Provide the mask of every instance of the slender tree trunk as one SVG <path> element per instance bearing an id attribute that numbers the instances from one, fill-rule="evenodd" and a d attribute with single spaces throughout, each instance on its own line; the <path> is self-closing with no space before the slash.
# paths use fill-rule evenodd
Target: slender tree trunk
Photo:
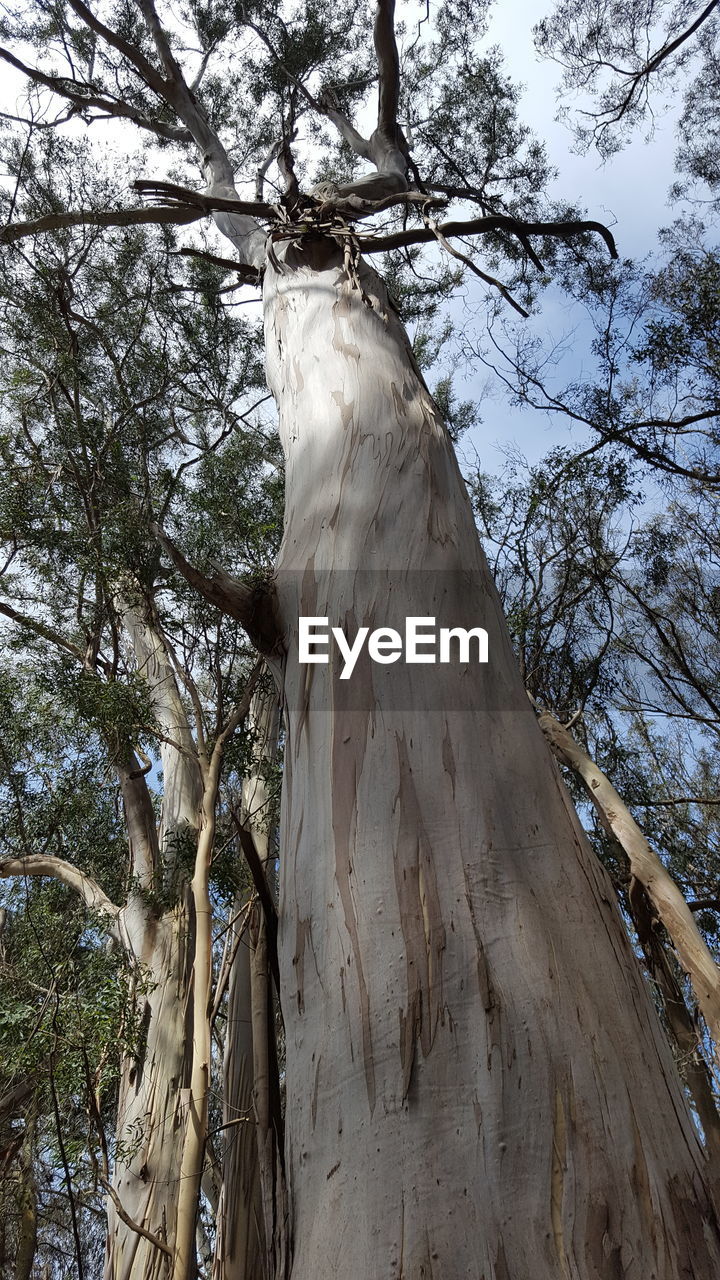
<path id="1" fill-rule="evenodd" d="M 276 584 L 287 657 L 278 667 L 287 707 L 281 868 L 280 961 L 287 1040 L 287 1158 L 294 1253 L 292 1280 L 441 1277 L 445 1280 L 674 1279 L 720 1275 L 720 1235 L 701 1148 L 667 1046 L 625 932 L 608 878 L 591 852 L 524 691 L 449 439 L 413 361 L 406 337 L 379 278 L 361 266 L 362 292 L 351 284 L 335 247 L 309 240 L 266 273 L 267 362 L 287 461 L 286 527 Z M 297 663 L 298 615 L 326 617 L 352 639 L 359 626 L 401 625 L 406 616 L 435 616 L 438 626 L 483 626 L 490 636 L 487 667 L 358 664 L 350 681 L 342 681 L 336 654 L 328 668 Z"/>
<path id="2" fill-rule="evenodd" d="M 37 1249 L 38 1216 L 37 1191 L 33 1153 L 36 1119 L 33 1111 L 27 1119 L 25 1133 L 18 1160 L 18 1208 L 19 1212 L 18 1245 L 15 1261 L 14 1280 L 31 1280 Z"/>
<path id="3" fill-rule="evenodd" d="M 112 1185 L 123 1215 L 110 1197 L 104 1280 L 165 1280 L 173 1274 L 178 1246 L 182 1244 L 184 1263 L 194 1249 L 197 1171 L 203 1159 L 193 1165 L 195 1207 L 188 1227 L 187 1168 L 188 1134 L 197 1131 L 196 1098 L 207 1107 L 207 1083 L 197 1090 L 196 964 L 198 951 L 208 953 L 209 917 L 197 908 L 203 892 L 197 875 L 188 883 L 200 841 L 213 838 L 203 824 L 203 786 L 196 751 L 168 653 L 158 629 L 141 608 L 122 603 L 123 623 L 134 648 L 139 672 L 145 677 L 162 736 L 163 800 L 159 829 L 154 823 L 151 799 L 136 760 L 118 751 L 117 765 L 122 787 L 134 882 L 122 919 L 122 930 L 136 973 L 139 1033 L 136 1051 L 125 1059 L 119 1092 L 115 1158 Z M 165 1244 L 168 1253 L 137 1230 L 138 1226 Z"/>
<path id="4" fill-rule="evenodd" d="M 217 1217 L 217 1232 L 212 1280 L 262 1280 L 265 1275 L 265 1245 L 256 1124 L 253 1102 L 253 1044 L 251 976 L 250 932 L 246 927 L 242 937 L 231 934 L 225 1046 L 223 1069 L 223 1121 L 225 1125 L 222 1187 Z M 278 727 L 277 699 L 266 692 L 258 692 L 254 697 L 249 724 L 256 737 L 253 752 L 255 765 L 242 787 L 242 821 L 252 833 L 261 862 L 266 866 L 269 852 L 268 819 L 269 792 L 264 772 L 275 756 Z M 234 914 L 239 916 L 249 893 L 244 891 L 235 898 Z"/>
<path id="5" fill-rule="evenodd" d="M 629 810 L 607 777 L 575 740 L 569 731 L 546 711 L 539 715 L 539 724 L 557 756 L 578 774 L 605 828 L 619 843 L 627 856 L 632 873 L 643 886 L 674 946 L 681 963 L 690 980 L 698 1003 L 714 1042 L 716 1059 L 720 1062 L 720 971 L 698 928 L 695 918 L 678 886 L 646 839 Z"/>
<path id="6" fill-rule="evenodd" d="M 251 946 L 251 998 L 253 1045 L 253 1103 L 257 1129 L 258 1161 L 263 1217 L 263 1232 L 265 1247 L 264 1274 L 273 1280 L 287 1280 L 290 1264 L 290 1240 L 288 1217 L 287 1187 L 281 1142 L 279 1078 L 276 1050 L 276 1028 L 270 976 L 267 923 L 261 909 L 257 906 L 250 924 Z"/>
<path id="7" fill-rule="evenodd" d="M 228 987 L 227 1024 L 223 1071 L 223 1121 L 226 1127 L 224 1134 L 223 1178 L 217 1217 L 217 1234 L 213 1263 L 213 1280 L 263 1280 L 264 1244 L 255 1117 L 253 1110 L 253 1067 L 249 936 L 246 928 L 244 938 L 235 941 L 237 948 Z"/>
<path id="8" fill-rule="evenodd" d="M 209 874 L 215 830 L 216 785 L 206 785 L 203 801 L 202 822 L 191 889 L 195 923 L 195 941 L 192 964 L 191 1012 L 192 1042 L 189 1086 L 177 1192 L 177 1221 L 176 1244 L 172 1273 L 173 1280 L 195 1280 L 195 1252 L 196 1226 L 207 1136 L 211 1061 L 211 1040 L 210 1015 L 212 980 L 212 915 L 209 894 Z"/>
<path id="9" fill-rule="evenodd" d="M 119 1094 L 116 1138 L 120 1146 L 114 1163 L 113 1186 L 128 1217 L 162 1240 L 173 1250 L 175 1245 L 180 1163 L 186 1115 L 190 1051 L 187 1020 L 193 950 L 192 917 L 187 897 L 157 920 L 147 913 L 145 935 L 138 950 L 139 972 L 145 993 L 138 1003 L 141 1036 L 137 1054 L 125 1059 Z M 111 1199 L 108 1203 L 108 1236 L 104 1280 L 163 1280 L 170 1275 L 169 1257 L 120 1218 Z"/>
<path id="10" fill-rule="evenodd" d="M 701 1051 L 697 1023 L 687 1006 L 679 980 L 656 926 L 659 922 L 643 885 L 633 877 L 630 884 L 628 894 L 632 917 L 649 971 L 657 985 L 668 1026 L 677 1049 L 680 1073 L 690 1092 L 704 1135 L 709 1157 L 709 1165 L 716 1199 L 720 1202 L 720 1119 L 709 1070 Z"/>

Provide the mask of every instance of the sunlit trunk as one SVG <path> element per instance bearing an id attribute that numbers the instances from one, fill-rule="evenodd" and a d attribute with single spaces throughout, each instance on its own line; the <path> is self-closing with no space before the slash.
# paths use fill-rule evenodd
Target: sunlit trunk
<path id="1" fill-rule="evenodd" d="M 335 247 L 307 240 L 302 253 L 290 248 L 284 270 L 267 269 L 265 291 L 268 376 L 278 404 L 287 465 L 286 526 L 278 573 L 279 614 L 288 655 L 279 672 L 287 706 L 281 866 L 280 962 L 287 1041 L 287 1154 L 295 1280 L 431 1277 L 512 1280 L 709 1277 L 720 1272 L 720 1239 L 701 1148 L 607 877 L 592 854 L 526 697 L 449 439 L 416 368 L 403 329 L 376 275 L 361 268 L 362 291 L 352 286 Z M 362 657 L 349 681 L 341 680 L 337 652 L 328 667 L 297 665 L 298 615 L 326 617 L 352 639 L 360 625 L 402 627 L 406 616 L 433 616 L 441 626 L 485 627 L 490 640 L 487 666 L 377 665 Z"/>
<path id="2" fill-rule="evenodd" d="M 125 1059 L 119 1092 L 116 1137 L 119 1148 L 115 1157 L 113 1185 L 128 1216 L 173 1249 L 175 1244 L 179 1169 L 184 1128 L 189 1066 L 189 1050 L 186 1017 L 193 949 L 192 922 L 187 900 L 157 919 L 148 914 L 143 938 L 137 941 L 141 980 L 146 993 L 136 1001 L 140 1035 L 136 1053 Z M 169 1275 L 169 1257 L 120 1218 L 110 1199 L 105 1280 L 162 1280 Z"/>
<path id="3" fill-rule="evenodd" d="M 135 652 L 138 671 L 145 678 L 162 735 L 163 799 L 160 823 L 155 824 L 149 793 L 137 761 L 119 753 L 117 763 L 132 861 L 133 885 L 121 924 L 134 973 L 135 999 L 128 1029 L 133 1049 L 124 1057 L 119 1092 L 112 1185 L 123 1214 L 110 1197 L 105 1280 L 163 1280 L 174 1273 L 180 1223 L 185 1253 L 189 1236 L 194 1251 L 196 1196 L 190 1225 L 182 1207 L 187 1194 L 183 1159 L 188 1133 L 196 1124 L 191 1078 L 197 1055 L 194 998 L 199 930 L 192 867 L 203 827 L 203 785 L 192 738 L 172 667 L 159 631 L 141 611 L 122 604 L 124 625 Z M 199 921 L 207 934 L 209 921 Z M 201 1093 L 207 1105 L 207 1084 Z M 140 1234 L 138 1226 L 156 1240 Z"/>

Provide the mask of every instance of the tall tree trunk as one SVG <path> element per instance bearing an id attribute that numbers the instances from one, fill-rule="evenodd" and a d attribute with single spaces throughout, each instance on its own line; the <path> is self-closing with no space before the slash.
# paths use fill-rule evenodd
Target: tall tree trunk
<path id="1" fill-rule="evenodd" d="M 217 1217 L 217 1232 L 212 1280 L 262 1280 L 265 1275 L 265 1246 L 256 1125 L 253 1103 L 253 1042 L 251 980 L 250 933 L 246 927 L 242 936 L 231 934 L 225 1046 L 223 1068 L 223 1122 L 226 1127 L 222 1187 Z M 242 821 L 252 833 L 260 861 L 266 867 L 269 853 L 268 816 L 269 792 L 264 772 L 275 756 L 278 730 L 278 700 L 265 690 L 254 695 L 249 727 L 254 734 L 253 758 L 255 765 L 242 785 Z M 233 914 L 239 916 L 248 897 L 248 890 L 237 894 Z"/>
<path id="2" fill-rule="evenodd" d="M 680 1073 L 690 1092 L 704 1135 L 709 1157 L 709 1171 L 716 1200 L 720 1200 L 720 1117 L 712 1086 L 712 1078 L 702 1051 L 697 1023 L 686 1003 L 684 993 L 657 926 L 659 922 L 644 886 L 633 876 L 628 891 L 630 909 L 640 945 L 649 971 L 655 981 L 670 1032 L 676 1046 Z"/>
<path id="3" fill-rule="evenodd" d="M 186 1116 L 190 1050 L 187 1019 L 193 952 L 193 927 L 187 894 L 182 901 L 159 918 L 147 912 L 145 933 L 137 948 L 139 975 L 146 993 L 137 1001 L 141 1036 L 137 1054 L 125 1059 L 119 1092 L 116 1138 L 120 1148 L 114 1163 L 113 1187 L 125 1212 L 133 1222 L 164 1241 L 172 1252 L 175 1244 L 180 1162 Z M 111 1199 L 108 1204 L 108 1234 L 104 1280 L 163 1280 L 170 1275 L 169 1256 L 120 1217 Z"/>
<path id="4" fill-rule="evenodd" d="M 249 936 L 246 928 L 243 939 L 235 940 L 237 946 L 228 987 L 227 1024 L 223 1068 L 223 1122 L 226 1127 L 224 1134 L 223 1178 L 217 1217 L 217 1233 L 213 1262 L 213 1280 L 262 1280 L 264 1251 L 256 1130 L 253 1108 L 253 1066 Z"/>
<path id="5" fill-rule="evenodd" d="M 128 748 L 118 749 L 116 762 L 121 782 L 133 873 L 133 887 L 122 915 L 122 930 L 136 972 L 139 1039 L 136 1051 L 125 1058 L 119 1091 L 116 1136 L 118 1147 L 113 1169 L 104 1280 L 163 1280 L 173 1274 L 181 1216 L 184 1253 L 189 1235 L 194 1250 L 196 1199 L 190 1227 L 182 1207 L 188 1193 L 183 1162 L 187 1135 L 196 1125 L 192 1072 L 197 1060 L 194 974 L 199 943 L 198 920 L 207 935 L 210 921 L 198 913 L 195 880 L 188 881 L 200 840 L 211 838 L 203 821 L 203 783 L 194 743 L 164 639 L 145 606 L 121 603 L 124 628 L 133 645 L 139 673 L 145 678 L 162 738 L 163 796 L 160 826 L 155 826 L 151 801 L 142 770 Z M 198 1177 L 202 1158 L 193 1164 L 193 1179 Z M 202 1106 L 207 1107 L 207 1083 L 202 1090 Z M 210 948 L 205 937 L 200 948 L 204 955 Z"/>
<path id="6" fill-rule="evenodd" d="M 715 1047 L 715 1057 L 720 1063 L 720 971 L 698 928 L 695 918 L 679 888 L 657 854 L 651 847 L 629 810 L 607 777 L 562 724 L 544 710 L 539 716 L 538 722 L 557 757 L 579 775 L 605 829 L 620 845 L 626 855 L 633 875 L 643 886 L 671 940 L 683 967 L 689 978 Z"/>
<path id="7" fill-rule="evenodd" d="M 420 1277 L 573 1280 L 708 1277 L 720 1273 L 720 1235 L 701 1148 L 669 1052 L 624 929 L 608 878 L 592 853 L 526 697 L 451 444 L 413 360 L 405 333 L 376 274 L 361 266 L 362 293 L 349 279 L 338 251 L 326 242 L 308 240 L 265 276 L 267 359 L 287 462 L 286 526 L 276 583 L 287 656 L 278 669 L 287 705 L 281 870 L 280 959 L 287 1042 L 287 1158 L 294 1252 L 292 1280 Z M 402 626 L 406 616 L 435 616 L 438 626 L 483 626 L 489 633 L 489 665 L 476 667 L 358 664 L 350 681 L 339 680 L 341 663 L 306 667 L 297 663 L 298 615 L 327 617 L 352 639 L 359 626 Z"/>

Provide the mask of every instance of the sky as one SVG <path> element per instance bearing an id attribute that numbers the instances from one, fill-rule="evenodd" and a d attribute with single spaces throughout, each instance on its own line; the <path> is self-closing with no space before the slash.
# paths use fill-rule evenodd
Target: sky
<path id="1" fill-rule="evenodd" d="M 605 223 L 613 231 L 620 256 L 642 259 L 656 244 L 657 230 L 677 217 L 668 203 L 668 191 L 674 177 L 676 104 L 657 112 L 653 135 L 648 139 L 640 130 L 626 147 L 605 163 L 595 151 L 578 154 L 569 124 L 558 120 L 560 67 L 535 53 L 531 28 L 552 6 L 518 0 L 514 3 L 497 3 L 493 6 L 487 44 L 498 44 L 504 52 L 506 68 L 514 81 L 525 86 L 518 114 L 546 144 L 549 161 L 560 173 L 549 194 L 586 208 L 588 218 Z M 481 401 L 482 426 L 467 436 L 462 451 L 468 459 L 476 451 L 486 471 L 500 470 L 509 449 L 518 451 L 533 463 L 558 444 L 577 444 L 580 430 L 561 416 L 510 407 L 502 391 L 488 387 L 487 372 L 465 367 L 465 380 L 458 380 L 459 398 Z M 543 298 L 541 313 L 528 324 L 551 345 L 563 341 L 567 352 L 557 374 L 557 387 L 593 367 L 589 352 L 593 332 L 580 307 L 572 307 L 559 291 L 550 290 Z M 571 110 L 588 104 L 577 99 L 563 101 Z"/>

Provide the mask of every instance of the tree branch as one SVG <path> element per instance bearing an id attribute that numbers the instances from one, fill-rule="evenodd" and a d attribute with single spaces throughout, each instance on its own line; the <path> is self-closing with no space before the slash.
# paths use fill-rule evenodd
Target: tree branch
<path id="1" fill-rule="evenodd" d="M 249 714 L 252 700 L 259 680 L 265 667 L 264 659 L 259 658 L 255 664 L 246 683 L 242 698 L 233 709 L 220 730 L 213 749 L 213 758 L 223 754 L 226 743 Z"/>
<path id="2" fill-rule="evenodd" d="M 652 74 L 688 40 L 712 15 L 717 8 L 720 0 L 712 0 L 690 26 L 650 57 L 642 68 L 635 71 L 618 69 L 616 73 L 630 80 L 628 89 L 616 108 L 614 114 L 608 118 L 600 121 L 598 132 L 620 122 L 629 110 L 639 88 L 643 81 L 647 82 Z M 595 113 L 599 116 L 608 115 L 608 111 Z"/>
<path id="3" fill-rule="evenodd" d="M 267 655 L 276 652 L 280 639 L 274 616 L 274 591 L 267 585 L 249 586 L 233 578 L 219 567 L 214 567 L 213 577 L 206 576 L 188 562 L 180 550 L 158 525 L 152 523 L 149 528 L 168 555 L 171 561 L 191 585 L 212 604 L 223 612 L 239 621 L 258 650 Z"/>
<path id="4" fill-rule="evenodd" d="M 423 215 L 426 225 L 433 233 L 442 247 L 452 256 L 459 260 L 483 281 L 499 291 L 502 297 L 524 318 L 529 318 L 529 313 L 510 293 L 506 286 L 496 278 L 483 271 L 468 257 L 454 248 L 440 230 L 434 220 Z"/>
<path id="5" fill-rule="evenodd" d="M 178 252 L 178 256 L 189 257 L 208 262 L 227 271 L 236 272 L 241 278 L 242 283 L 258 286 L 261 281 L 261 273 L 245 264 L 188 247 L 183 247 Z"/>
<path id="6" fill-rule="evenodd" d="M 55 230 L 80 226 L 121 227 L 148 224 L 186 224 L 200 220 L 205 214 L 197 206 L 185 207 L 178 204 L 171 207 L 140 208 L 110 211 L 82 210 L 56 214 L 48 214 L 34 220 L 19 222 L 0 228 L 0 244 L 10 244 L 33 235 Z"/>
<path id="7" fill-rule="evenodd" d="M 440 224 L 437 228 L 444 237 L 473 235 L 496 231 L 505 231 L 518 237 L 543 236 L 562 239 L 593 232 L 599 235 L 607 245 L 611 258 L 618 259 L 618 253 L 614 238 L 608 228 L 599 222 L 580 220 L 564 222 L 525 222 L 508 215 L 488 215 L 476 219 Z M 435 232 L 426 226 L 378 237 L 368 234 L 358 234 L 357 239 L 364 253 L 375 253 L 427 242 L 435 238 Z"/>
<path id="8" fill-rule="evenodd" d="M 73 9 L 89 27 L 131 62 L 150 88 L 172 107 L 189 131 L 198 148 L 210 191 L 220 195 L 235 195 L 232 165 L 225 149 L 202 106 L 191 91 L 173 54 L 168 37 L 162 27 L 152 0 L 135 0 L 150 31 L 166 76 L 162 76 L 138 49 L 100 21 L 82 0 L 68 0 Z M 265 236 L 252 217 L 234 215 L 230 218 L 223 214 L 213 216 L 217 226 L 236 246 L 249 266 L 258 267 L 264 258 Z"/>
<path id="9" fill-rule="evenodd" d="M 170 141 L 188 143 L 193 140 L 189 130 L 153 120 L 128 104 L 100 95 L 93 86 L 45 73 L 39 69 L 24 63 L 4 48 L 0 48 L 0 58 L 19 71 L 34 83 L 42 85 L 70 102 L 81 111 L 93 107 L 105 112 L 111 117 L 128 119 L 140 127 Z"/>
<path id="10" fill-rule="evenodd" d="M 98 1174 L 100 1183 L 109 1196 L 118 1215 L 122 1222 L 141 1237 L 147 1240 L 159 1250 L 172 1259 L 173 1255 L 172 1250 L 165 1241 L 155 1235 L 133 1219 L 124 1207 L 118 1194 L 107 1177 L 100 1173 Z"/>
<path id="11" fill-rule="evenodd" d="M 0 602 L 0 613 L 16 623 L 29 629 L 37 635 L 69 653 L 85 665 L 85 654 L 83 650 L 65 638 L 53 629 L 28 615 L 22 614 L 5 602 Z"/>
<path id="12" fill-rule="evenodd" d="M 397 116 L 399 103 L 400 75 L 399 59 L 394 28 L 395 0 L 378 0 L 374 28 L 374 45 L 377 58 L 379 75 L 378 120 L 377 129 L 392 145 L 397 145 Z"/>
<path id="13" fill-rule="evenodd" d="M 25 857 L 13 857 L 0 860 L 0 878 L 6 879 L 25 876 L 51 878 L 57 880 L 77 892 L 89 909 L 109 918 L 115 926 L 120 914 L 120 908 L 113 904 L 104 891 L 95 881 L 70 863 L 50 855 L 32 855 Z"/>
<path id="14" fill-rule="evenodd" d="M 263 201 L 242 201 L 237 197 L 214 196 L 172 183 L 150 179 L 139 179 L 132 184 L 134 190 L 152 199 L 158 199 L 168 206 L 177 201 L 180 207 L 194 206 L 206 215 L 218 210 L 239 214 L 245 214 L 255 218 L 277 219 L 277 211 L 275 207 Z"/>
<path id="15" fill-rule="evenodd" d="M 82 0 L 68 0 L 72 9 L 90 29 L 112 47 L 122 54 L 140 74 L 151 89 L 166 102 L 169 87 L 160 75 L 147 60 L 138 48 L 99 20 Z"/>

